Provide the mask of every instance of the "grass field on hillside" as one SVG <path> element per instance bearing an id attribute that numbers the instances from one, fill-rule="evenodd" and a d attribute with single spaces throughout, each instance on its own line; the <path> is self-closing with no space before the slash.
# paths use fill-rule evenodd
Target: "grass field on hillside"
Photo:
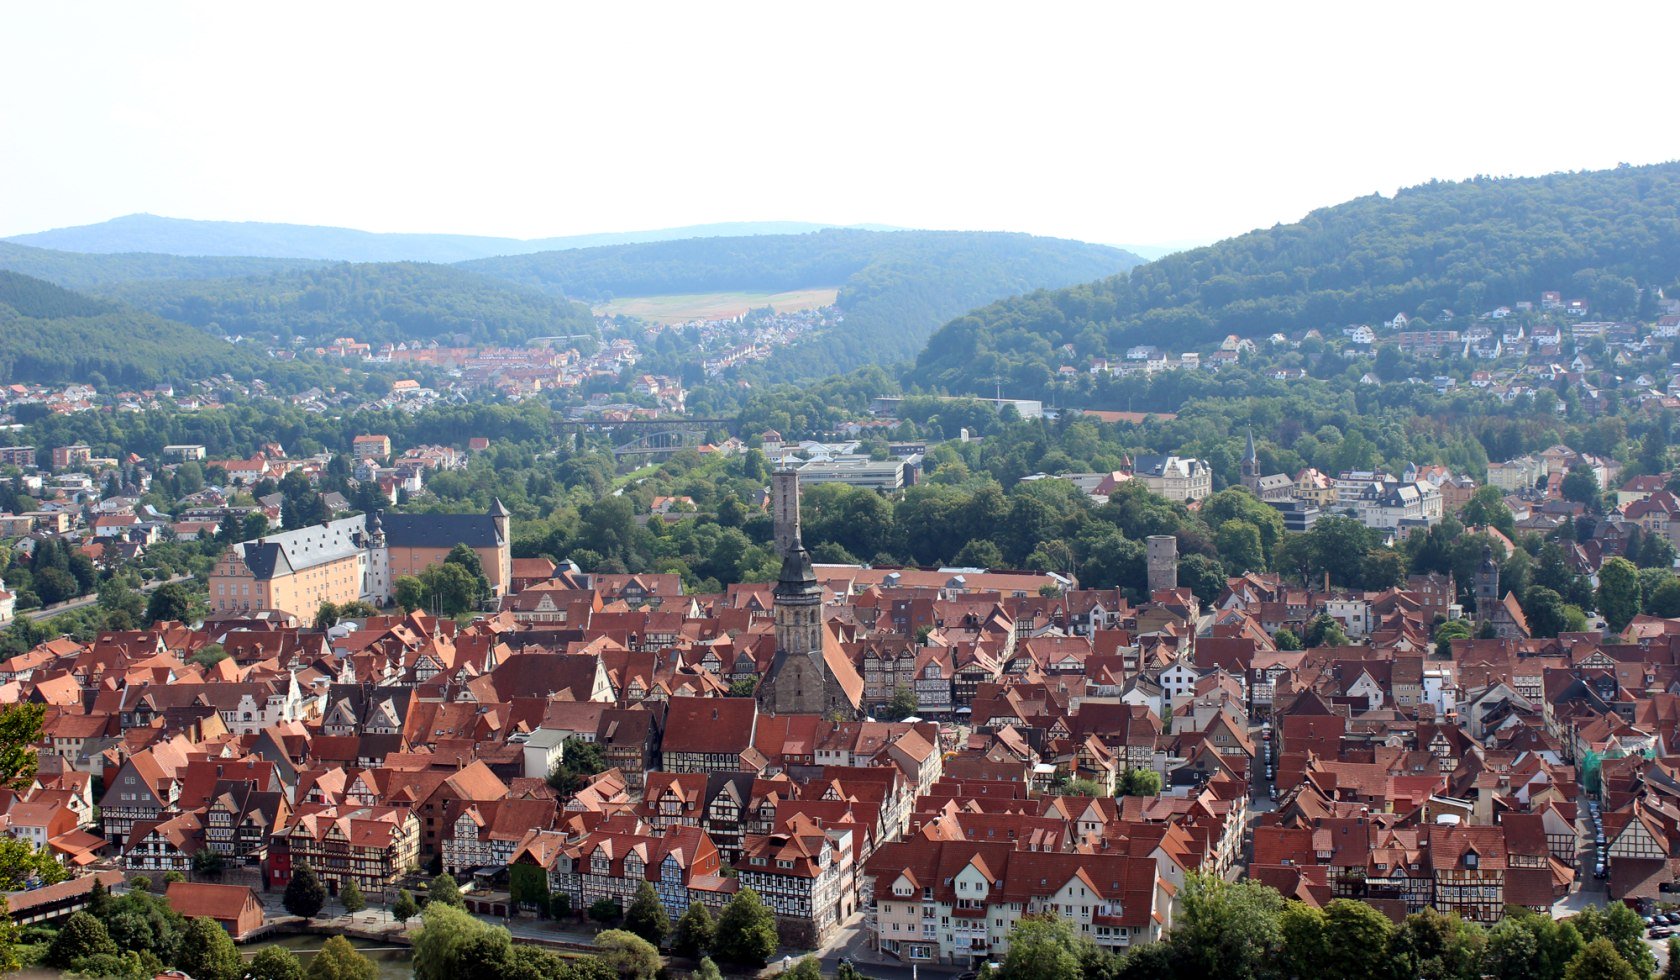
<path id="1" fill-rule="evenodd" d="M 725 319 L 768 306 L 779 312 L 789 312 L 816 308 L 834 304 L 839 287 L 819 287 L 778 293 L 738 292 L 617 298 L 594 307 L 596 314 L 629 315 L 657 323 L 672 324 L 698 319 Z"/>

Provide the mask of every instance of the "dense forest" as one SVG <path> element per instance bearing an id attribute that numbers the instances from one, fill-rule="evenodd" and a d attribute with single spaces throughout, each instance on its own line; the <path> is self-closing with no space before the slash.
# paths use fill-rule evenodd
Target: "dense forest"
<path id="1" fill-rule="evenodd" d="M 63 289 L 45 281 L 7 271 L 0 271 L 0 382 L 109 382 L 138 387 L 165 381 L 184 381 L 245 369 L 247 377 L 256 357 L 218 338 L 209 337 L 188 326 Z"/>
<path id="2" fill-rule="evenodd" d="M 208 256 L 182 256 L 154 253 L 97 254 L 48 250 L 0 241 L 0 268 L 45 280 L 71 290 L 85 290 L 135 281 L 209 279 L 274 273 L 318 266 L 323 263 L 311 260 Z"/>
<path id="3" fill-rule="evenodd" d="M 917 363 L 913 379 L 922 386 L 969 392 L 989 390 L 996 378 L 1021 397 L 1043 392 L 1060 364 L 1079 363 L 1092 356 L 1120 356 L 1134 344 L 1159 344 L 1179 350 L 1207 345 L 1228 334 L 1251 336 L 1385 320 L 1399 312 L 1433 319 L 1448 310 L 1466 317 L 1552 289 L 1590 301 L 1593 312 L 1614 318 L 1648 311 L 1655 287 L 1668 286 L 1680 272 L 1680 163 L 1528 178 L 1435 182 L 1402 190 L 1390 199 L 1374 195 L 1310 213 L 1302 222 L 1257 231 L 1204 248 L 1182 252 L 1105 280 L 1007 299 L 952 321 L 934 335 Z M 1073 358 L 1056 349 L 1071 343 Z"/>
<path id="4" fill-rule="evenodd" d="M 164 317 L 227 336 L 254 334 L 322 343 L 347 335 L 368 343 L 425 340 L 452 342 L 517 344 L 535 336 L 594 335 L 593 317 L 584 306 L 454 267 L 413 263 L 345 264 L 241 278 L 194 281 L 160 281 L 128 283 L 101 292 Z"/>
<path id="5" fill-rule="evenodd" d="M 769 371 L 778 379 L 818 377 L 868 364 L 886 364 L 913 358 L 939 323 L 985 303 L 1026 290 L 1064 285 L 1128 268 L 1141 260 L 1131 254 L 1104 246 L 1015 234 L 956 232 L 877 232 L 833 229 L 812 234 L 699 239 L 503 257 L 466 263 L 462 267 L 569 297 L 593 301 L 616 297 L 733 291 L 780 291 L 838 285 L 838 303 L 847 318 L 843 331 L 815 337 L 778 356 Z"/>

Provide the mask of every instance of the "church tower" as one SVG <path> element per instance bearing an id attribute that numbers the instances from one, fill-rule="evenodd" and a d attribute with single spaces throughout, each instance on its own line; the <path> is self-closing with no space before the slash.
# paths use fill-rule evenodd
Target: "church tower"
<path id="1" fill-rule="evenodd" d="M 775 715 L 808 714 L 847 720 L 857 718 L 861 702 L 862 679 L 835 643 L 834 658 L 825 650 L 822 591 L 802 542 L 796 537 L 785 559 L 772 597 L 776 650 L 772 663 L 757 692 L 762 710 Z"/>
<path id="2" fill-rule="evenodd" d="M 786 557 L 800 537 L 800 480 L 798 470 L 783 468 L 771 473 L 771 506 L 774 532 L 774 542 L 779 556 Z"/>
<path id="3" fill-rule="evenodd" d="M 773 613 L 778 652 L 785 651 L 790 654 L 808 655 L 814 653 L 820 658 L 822 647 L 822 590 L 816 579 L 812 564 L 799 538 L 795 537 L 783 563 L 781 573 L 773 594 Z"/>
<path id="4" fill-rule="evenodd" d="M 1475 576 L 1475 594 L 1477 617 L 1485 621 L 1500 601 L 1499 586 L 1499 568 L 1493 557 L 1491 547 L 1484 544 L 1483 556 Z"/>
<path id="5" fill-rule="evenodd" d="M 1257 455 L 1257 449 L 1251 427 L 1247 435 L 1246 451 L 1241 464 L 1241 482 L 1259 497 L 1260 491 L 1260 467 Z"/>

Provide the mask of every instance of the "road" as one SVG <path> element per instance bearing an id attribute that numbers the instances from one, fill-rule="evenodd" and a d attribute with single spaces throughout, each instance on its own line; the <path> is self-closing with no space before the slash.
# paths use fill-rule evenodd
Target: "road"
<path id="1" fill-rule="evenodd" d="M 36 621 L 84 608 L 97 602 L 98 598 L 97 594 L 94 594 L 29 611 L 19 614 L 24 618 Z M 191 575 L 179 575 L 167 580 L 159 580 L 144 584 L 138 591 L 144 594 L 165 584 L 183 582 L 192 579 Z"/>

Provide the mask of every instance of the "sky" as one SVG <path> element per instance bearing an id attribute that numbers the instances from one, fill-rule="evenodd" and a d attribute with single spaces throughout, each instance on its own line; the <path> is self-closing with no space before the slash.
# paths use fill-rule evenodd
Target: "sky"
<path id="1" fill-rule="evenodd" d="M 124 3 L 10 3 L 0 10 L 0 236 L 95 222 L 134 212 L 198 219 L 275 221 L 393 231 L 540 237 L 730 221 L 792 220 L 1027 232 L 1107 243 L 1197 244 L 1300 218 L 1313 208 L 1433 180 L 1591 169 L 1680 158 L 1670 119 L 1680 4 L 1335 3 L 1331 4 L 874 2 L 680 3 Z"/>

